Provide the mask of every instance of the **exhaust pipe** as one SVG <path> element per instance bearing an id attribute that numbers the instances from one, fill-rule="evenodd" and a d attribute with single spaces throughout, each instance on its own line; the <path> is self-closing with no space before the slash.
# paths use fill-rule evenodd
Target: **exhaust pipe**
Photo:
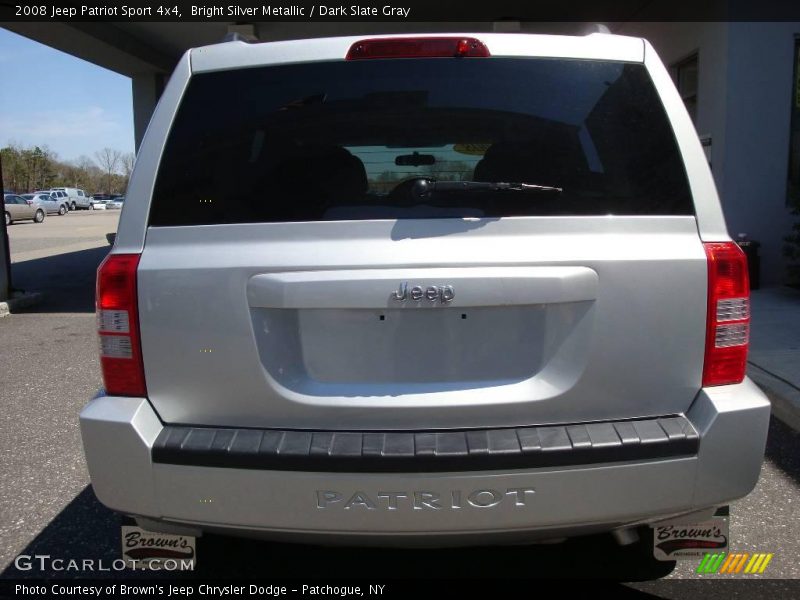
<path id="1" fill-rule="evenodd" d="M 617 529 L 612 531 L 612 535 L 617 543 L 622 546 L 625 546 L 637 543 L 641 539 L 636 528 L 631 527 L 627 528 Z"/>

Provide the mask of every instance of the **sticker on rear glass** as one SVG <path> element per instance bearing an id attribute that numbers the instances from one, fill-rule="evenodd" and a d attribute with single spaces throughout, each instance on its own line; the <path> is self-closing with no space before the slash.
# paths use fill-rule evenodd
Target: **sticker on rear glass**
<path id="1" fill-rule="evenodd" d="M 662 524 L 653 527 L 653 546 L 654 557 L 658 560 L 670 561 L 679 559 L 702 558 L 707 552 L 718 552 L 727 550 L 729 537 L 729 525 L 728 518 L 724 516 L 716 516 L 709 520 L 693 524 Z"/>
<path id="2" fill-rule="evenodd" d="M 460 143 L 454 145 L 453 150 L 459 153 L 469 155 L 483 156 L 489 148 L 490 144 L 484 143 Z"/>

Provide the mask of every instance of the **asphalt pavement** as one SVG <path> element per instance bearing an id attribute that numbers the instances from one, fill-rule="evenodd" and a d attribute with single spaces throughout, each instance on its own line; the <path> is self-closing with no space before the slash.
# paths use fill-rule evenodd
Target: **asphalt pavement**
<path id="1" fill-rule="evenodd" d="M 800 290 L 784 286 L 759 290 L 752 292 L 752 333 L 750 343 L 748 375 L 769 394 L 773 406 L 773 414 L 792 426 L 796 430 L 800 430 Z"/>
<path id="2" fill-rule="evenodd" d="M 118 212 L 101 213 L 72 213 L 63 217 L 48 217 L 44 224 L 15 225 L 10 228 L 13 286 L 44 293 L 43 304 L 0 319 L 0 401 L 2 420 L 0 433 L 0 568 L 3 578 L 35 577 L 76 574 L 16 570 L 13 559 L 20 554 L 48 554 L 55 557 L 104 559 L 109 563 L 120 556 L 119 517 L 98 503 L 92 492 L 82 452 L 77 415 L 101 384 L 93 308 L 94 271 L 109 249 L 104 235 L 115 230 Z M 435 550 L 336 549 L 207 536 L 198 543 L 197 570 L 192 576 L 267 576 L 396 578 L 401 577 L 502 577 L 559 576 L 571 578 L 630 572 L 636 561 L 632 553 L 615 547 L 605 536 L 571 541 L 567 544 Z M 761 479 L 753 493 L 731 505 L 731 551 L 775 553 L 766 575 L 771 578 L 800 578 L 798 555 L 800 544 L 800 434 L 773 418 Z M 719 581 L 737 576 L 695 575 L 696 561 L 683 561 L 663 580 L 635 585 L 638 589 L 662 598 L 683 597 L 690 592 L 712 598 L 744 597 Z M 721 585 L 694 587 L 673 580 L 692 577 L 710 579 Z M 800 591 L 787 583 L 773 582 L 772 595 L 778 597 Z"/>

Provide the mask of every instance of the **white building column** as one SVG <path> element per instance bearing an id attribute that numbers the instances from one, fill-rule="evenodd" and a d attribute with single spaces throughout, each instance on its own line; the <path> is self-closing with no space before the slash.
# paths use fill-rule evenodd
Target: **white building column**
<path id="1" fill-rule="evenodd" d="M 149 72 L 132 76 L 132 92 L 134 127 L 135 147 L 137 153 L 145 132 L 157 103 L 163 91 L 165 83 L 165 76 L 159 72 Z"/>

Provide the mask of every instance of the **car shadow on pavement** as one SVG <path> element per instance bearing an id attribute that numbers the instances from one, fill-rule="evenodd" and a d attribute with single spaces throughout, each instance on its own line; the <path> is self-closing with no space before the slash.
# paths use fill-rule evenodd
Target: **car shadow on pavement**
<path id="1" fill-rule="evenodd" d="M 49 313 L 76 312 L 94 312 L 95 279 L 97 268 L 112 246 L 102 246 L 95 248 L 53 255 L 12 264 L 12 286 L 16 289 L 28 292 L 41 292 L 43 297 L 41 303 L 18 311 L 23 312 Z"/>
<path id="2" fill-rule="evenodd" d="M 777 467 L 790 476 L 798 483 L 800 483 L 800 433 L 773 416 L 771 420 L 765 453 L 766 457 Z"/>
<path id="3" fill-rule="evenodd" d="M 120 556 L 120 516 L 99 503 L 91 487 L 87 486 L 17 555 L 48 555 L 53 559 L 57 558 L 64 559 L 64 565 L 71 559 L 81 561 L 85 559 L 102 559 L 107 564 Z M 0 574 L 0 578 L 85 577 L 101 577 L 109 574 L 104 572 L 56 571 L 50 570 L 44 572 L 35 567 L 28 570 L 17 569 L 13 560 Z"/>
<path id="4" fill-rule="evenodd" d="M 64 565 L 72 558 L 82 564 L 83 559 L 92 559 L 97 566 L 101 560 L 107 571 L 41 571 L 37 568 L 18 570 L 12 561 L 0 576 L 5 579 L 54 577 L 83 578 L 111 577 L 118 578 L 166 578 L 179 580 L 233 578 L 290 578 L 340 580 L 349 578 L 372 579 L 442 578 L 451 579 L 480 578 L 597 578 L 621 580 L 645 580 L 664 576 L 671 572 L 674 563 L 660 563 L 653 567 L 652 561 L 642 561 L 639 547 L 620 547 L 607 535 L 584 537 L 557 544 L 425 549 L 404 549 L 322 546 L 271 542 L 207 534 L 198 540 L 196 571 L 190 572 L 114 571 L 111 564 L 121 558 L 120 527 L 123 518 L 99 503 L 91 487 L 87 486 L 18 554 L 27 556 L 43 555 L 64 559 Z"/>
<path id="5" fill-rule="evenodd" d="M 559 544 L 547 544 L 445 548 L 385 548 L 322 546 L 267 542 L 208 535 L 198 545 L 198 575 L 209 577 L 260 577 L 323 578 L 332 579 L 354 577 L 384 578 L 388 579 L 409 578 L 479 579 L 488 577 L 506 579 L 549 578 L 599 578 L 617 580 L 645 580 L 665 576 L 673 570 L 673 563 L 661 563 L 654 568 L 652 561 L 642 561 L 636 550 L 620 547 L 607 535 L 579 538 Z"/>

